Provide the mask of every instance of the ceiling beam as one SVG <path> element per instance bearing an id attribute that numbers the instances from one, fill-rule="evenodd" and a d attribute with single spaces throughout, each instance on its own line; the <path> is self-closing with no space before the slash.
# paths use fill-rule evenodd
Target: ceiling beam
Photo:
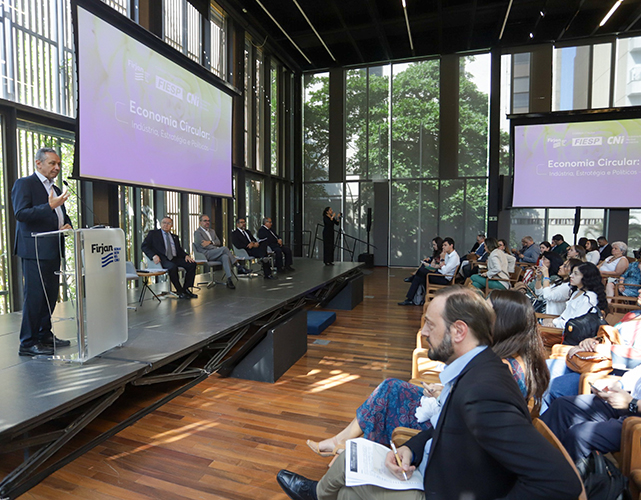
<path id="1" fill-rule="evenodd" d="M 475 23 L 475 22 L 477 6 L 477 0 L 473 0 L 472 10 L 471 8 L 469 35 L 468 39 L 467 48 L 469 51 L 472 47 L 472 43 Z"/>
<path id="2" fill-rule="evenodd" d="M 330 3 L 341 25 L 344 32 L 348 38 L 356 53 L 361 63 L 365 63 L 365 60 L 360 49 L 353 36 L 350 30 L 346 24 L 343 16 L 341 12 L 336 3 L 336 0 L 329 0 L 329 4 Z"/>
<path id="3" fill-rule="evenodd" d="M 385 59 L 390 60 L 392 59 L 392 53 L 391 48 L 387 39 L 381 26 L 379 13 L 377 8 L 373 0 L 366 0 L 367 9 L 375 25 L 376 30 L 377 34 L 385 55 Z M 404 26 L 404 20 L 402 20 L 403 24 Z"/>
<path id="4" fill-rule="evenodd" d="M 640 5 L 630 17 L 633 20 L 626 25 L 622 31 L 623 32 L 627 32 L 632 29 L 632 28 L 641 18 L 641 7 Z"/>
<path id="5" fill-rule="evenodd" d="M 559 35 L 556 39 L 557 41 L 561 39 L 565 34 L 570 27 L 573 22 L 576 18 L 581 9 L 585 2 L 585 0 L 580 0 L 578 5 L 572 17 L 571 18 L 562 30 Z"/>

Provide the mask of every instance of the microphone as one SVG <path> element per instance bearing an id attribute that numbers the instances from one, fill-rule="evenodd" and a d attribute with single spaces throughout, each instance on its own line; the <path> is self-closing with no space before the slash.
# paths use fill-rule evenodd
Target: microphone
<path id="1" fill-rule="evenodd" d="M 89 211 L 94 217 L 94 222 L 98 222 L 98 224 L 91 227 L 93 228 L 103 228 L 107 227 L 99 223 L 99 221 L 97 216 L 78 194 L 71 186 L 66 180 L 62 180 L 63 184 L 72 192 L 81 203 L 83 207 Z M 68 179 L 72 179 L 69 176 Z"/>

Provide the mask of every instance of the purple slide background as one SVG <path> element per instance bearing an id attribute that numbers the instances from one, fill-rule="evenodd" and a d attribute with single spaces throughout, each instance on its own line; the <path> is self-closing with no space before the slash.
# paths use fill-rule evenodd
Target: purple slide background
<path id="1" fill-rule="evenodd" d="M 514 186 L 513 207 L 637 207 L 641 201 L 641 119 L 514 126 Z"/>
<path id="2" fill-rule="evenodd" d="M 78 57 L 79 77 L 79 119 L 80 129 L 79 160 L 81 176 L 144 185 L 228 196 L 232 195 L 231 128 L 233 98 L 86 11 L 78 7 L 79 43 Z M 168 118 L 168 124 L 131 112 L 131 100 L 140 108 Z M 181 123 L 186 123 L 208 135 L 204 138 L 181 129 Z M 162 133 L 167 133 L 188 144 L 161 137 Z M 182 100 L 174 95 L 167 89 L 180 89 Z"/>

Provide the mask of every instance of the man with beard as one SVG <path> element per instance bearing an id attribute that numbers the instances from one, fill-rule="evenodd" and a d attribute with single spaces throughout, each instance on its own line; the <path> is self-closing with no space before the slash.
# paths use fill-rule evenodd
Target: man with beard
<path id="1" fill-rule="evenodd" d="M 345 454 L 340 455 L 323 478 L 318 483 L 285 470 L 279 472 L 277 480 L 289 497 L 295 500 L 380 500 L 464 499 L 485 500 L 501 498 L 537 500 L 576 499 L 581 491 L 580 480 L 566 459 L 532 425 L 525 401 L 507 366 L 487 347 L 492 344 L 493 309 L 477 293 L 458 286 L 452 286 L 440 291 L 429 304 L 422 333 L 430 343 L 429 358 L 447 363 L 440 377 L 444 387 L 439 397 L 440 411 L 432 420 L 435 426 L 418 434 L 397 450 L 402 466 L 397 465 L 394 453 L 388 452 L 385 463 L 386 468 L 401 481 L 419 468 L 424 480 L 424 490 L 393 491 L 370 485 L 345 487 Z"/>

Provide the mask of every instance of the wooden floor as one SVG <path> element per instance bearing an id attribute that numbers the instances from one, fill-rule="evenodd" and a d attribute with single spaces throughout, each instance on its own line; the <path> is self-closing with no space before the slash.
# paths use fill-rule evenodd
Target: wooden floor
<path id="1" fill-rule="evenodd" d="M 248 499 L 287 499 L 274 479 L 279 469 L 287 468 L 318 480 L 324 473 L 329 459 L 314 455 L 305 444 L 306 438 L 321 439 L 336 433 L 354 418 L 356 408 L 382 380 L 388 377 L 409 378 L 411 356 L 420 320 L 421 308 L 396 306 L 403 298 L 408 285 L 402 281 L 406 270 L 378 268 L 365 277 L 365 301 L 352 311 L 337 311 L 337 321 L 318 337 L 308 336 L 308 353 L 275 384 L 211 377 L 55 473 L 20 498 L 27 499 Z M 315 344 L 315 340 L 329 340 L 328 346 Z"/>

